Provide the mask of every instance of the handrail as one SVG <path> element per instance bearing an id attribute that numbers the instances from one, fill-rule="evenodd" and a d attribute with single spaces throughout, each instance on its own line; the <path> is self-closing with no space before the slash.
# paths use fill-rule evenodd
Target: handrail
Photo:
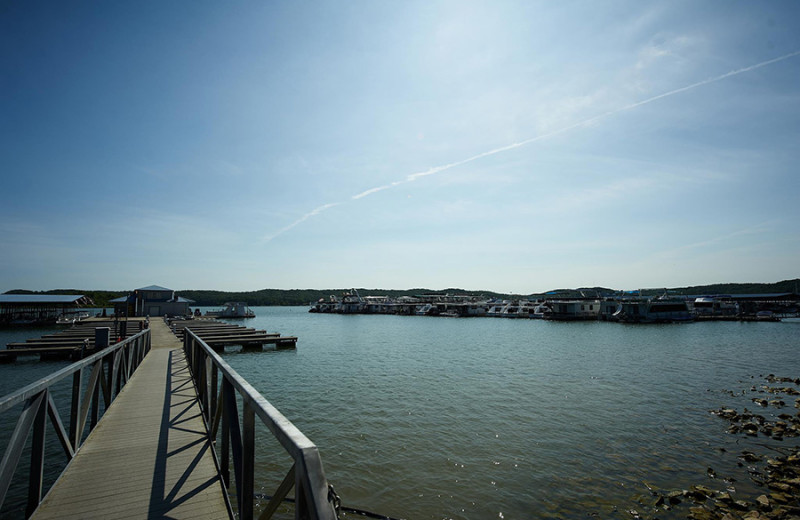
<path id="1" fill-rule="evenodd" d="M 0 415 L 23 403 L 23 407 L 0 464 L 0 508 L 4 502 L 29 434 L 33 431 L 26 512 L 26 518 L 30 517 L 41 502 L 42 496 L 45 447 L 46 416 L 50 417 L 51 422 L 68 461 L 72 459 L 82 444 L 88 419 L 90 432 L 97 424 L 100 417 L 100 391 L 102 395 L 105 412 L 149 351 L 151 344 L 150 329 L 145 329 L 135 335 L 72 364 L 18 390 L 0 398 Z M 73 378 L 68 432 L 65 427 L 49 388 L 71 375 Z M 85 390 L 83 374 L 84 369 L 91 367 L 91 372 Z"/>
<path id="2" fill-rule="evenodd" d="M 333 520 L 337 517 L 330 488 L 326 479 L 317 447 L 296 427 L 190 329 L 184 331 L 184 347 L 198 394 L 202 412 L 212 443 L 216 440 L 218 428 L 222 426 L 220 469 L 226 488 L 230 489 L 230 459 L 233 459 L 236 494 L 239 518 L 249 520 L 254 517 L 255 416 L 259 417 L 295 462 L 291 467 L 259 518 L 269 520 L 292 488 L 295 487 L 295 519 Z M 237 402 L 237 392 L 242 401 L 241 420 Z"/>

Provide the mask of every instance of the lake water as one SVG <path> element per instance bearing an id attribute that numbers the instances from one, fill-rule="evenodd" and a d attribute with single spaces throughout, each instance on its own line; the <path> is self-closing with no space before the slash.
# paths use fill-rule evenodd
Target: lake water
<path id="1" fill-rule="evenodd" d="M 653 517 L 653 500 L 646 487 L 669 491 L 700 483 L 715 489 L 734 488 L 736 498 L 750 499 L 763 492 L 752 483 L 735 456 L 745 449 L 762 451 L 772 446 L 797 446 L 797 439 L 775 440 L 726 435 L 727 422 L 708 413 L 722 406 L 755 408 L 749 388 L 766 384 L 765 375 L 800 377 L 800 323 L 748 323 L 730 322 L 640 326 L 595 322 L 568 323 L 526 320 L 311 314 L 303 307 L 256 307 L 257 317 L 242 322 L 248 326 L 300 337 L 296 350 L 225 354 L 225 360 L 319 446 L 327 477 L 346 505 L 408 519 L 559 518 L 630 518 L 630 508 Z M 0 395 L 64 365 L 57 363 L 21 362 L 0 367 Z M 259 433 L 257 475 L 275 487 L 288 469 L 267 435 Z M 658 511 L 658 518 L 685 518 L 686 511 Z M 761 411 L 764 415 L 796 411 L 790 398 L 785 408 Z M 2 343 L 8 342 L 8 331 L 0 331 Z M 257 490 L 271 495 L 274 487 Z M 27 338 L 43 332 L 25 331 Z M 707 476 L 712 467 L 717 479 Z"/>

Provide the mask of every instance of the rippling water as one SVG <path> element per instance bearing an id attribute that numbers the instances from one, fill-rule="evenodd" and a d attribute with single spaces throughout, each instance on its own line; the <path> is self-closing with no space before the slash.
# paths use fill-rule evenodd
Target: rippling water
<path id="1" fill-rule="evenodd" d="M 731 396 L 728 390 L 740 391 L 764 383 L 764 374 L 800 377 L 800 323 L 698 323 L 682 325 L 630 326 L 599 322 L 569 323 L 523 320 L 308 314 L 306 308 L 255 307 L 257 317 L 243 322 L 248 326 L 300 337 L 296 351 L 226 354 L 225 359 L 320 448 L 327 476 L 346 505 L 409 519 L 472 518 L 580 518 L 595 513 L 602 517 L 629 518 L 628 509 L 648 510 L 647 485 L 664 490 L 683 489 L 692 484 L 726 487 L 720 480 L 710 482 L 706 472 L 710 466 L 721 476 L 735 476 L 738 497 L 757 492 L 734 458 L 749 443 L 763 442 L 724 434 L 727 424 L 708 412 L 721 406 L 754 407 L 749 395 Z M 265 434 L 259 434 L 258 477 L 276 486 L 288 468 Z M 38 363 L 0 366 L 3 393 L 13 386 L 14 377 L 21 378 Z M 660 511 L 659 518 L 686 515 Z M 284 473 L 268 472 L 278 466 Z M 783 445 L 797 444 L 789 438 Z"/>

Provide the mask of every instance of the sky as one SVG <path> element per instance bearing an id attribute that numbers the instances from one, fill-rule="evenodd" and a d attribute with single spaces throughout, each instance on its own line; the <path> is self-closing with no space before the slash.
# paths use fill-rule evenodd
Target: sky
<path id="1" fill-rule="evenodd" d="M 0 1 L 0 290 L 61 288 L 124 290 L 155 284 L 176 289 L 256 290 L 266 288 L 457 288 L 526 294 L 561 288 L 602 286 L 618 289 L 683 286 L 730 282 L 771 282 L 800 277 L 800 3 L 793 1 L 427 1 L 364 0 L 311 2 L 84 2 Z"/>

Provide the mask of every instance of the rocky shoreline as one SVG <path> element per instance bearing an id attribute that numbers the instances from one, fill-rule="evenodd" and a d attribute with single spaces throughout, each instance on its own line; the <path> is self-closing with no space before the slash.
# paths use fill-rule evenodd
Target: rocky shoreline
<path id="1" fill-rule="evenodd" d="M 758 488 L 763 488 L 763 493 L 747 499 L 736 497 L 736 478 L 718 476 L 713 468 L 708 468 L 707 477 L 725 483 L 725 489 L 713 489 L 709 486 L 697 484 L 681 490 L 659 491 L 646 484 L 651 498 L 639 502 L 648 509 L 644 513 L 632 509 L 627 512 L 633 519 L 657 519 L 660 513 L 672 517 L 685 510 L 685 517 L 696 520 L 800 520 L 800 446 L 797 441 L 800 433 L 800 378 L 777 377 L 771 374 L 763 378 L 767 384 L 754 385 L 739 394 L 729 392 L 733 397 L 754 393 L 759 395 L 750 399 L 763 413 L 757 413 L 746 408 L 739 412 L 733 408 L 723 407 L 709 412 L 729 422 L 726 434 L 775 441 L 779 443 L 754 443 L 751 449 L 740 451 L 737 455 L 737 465 Z"/>

